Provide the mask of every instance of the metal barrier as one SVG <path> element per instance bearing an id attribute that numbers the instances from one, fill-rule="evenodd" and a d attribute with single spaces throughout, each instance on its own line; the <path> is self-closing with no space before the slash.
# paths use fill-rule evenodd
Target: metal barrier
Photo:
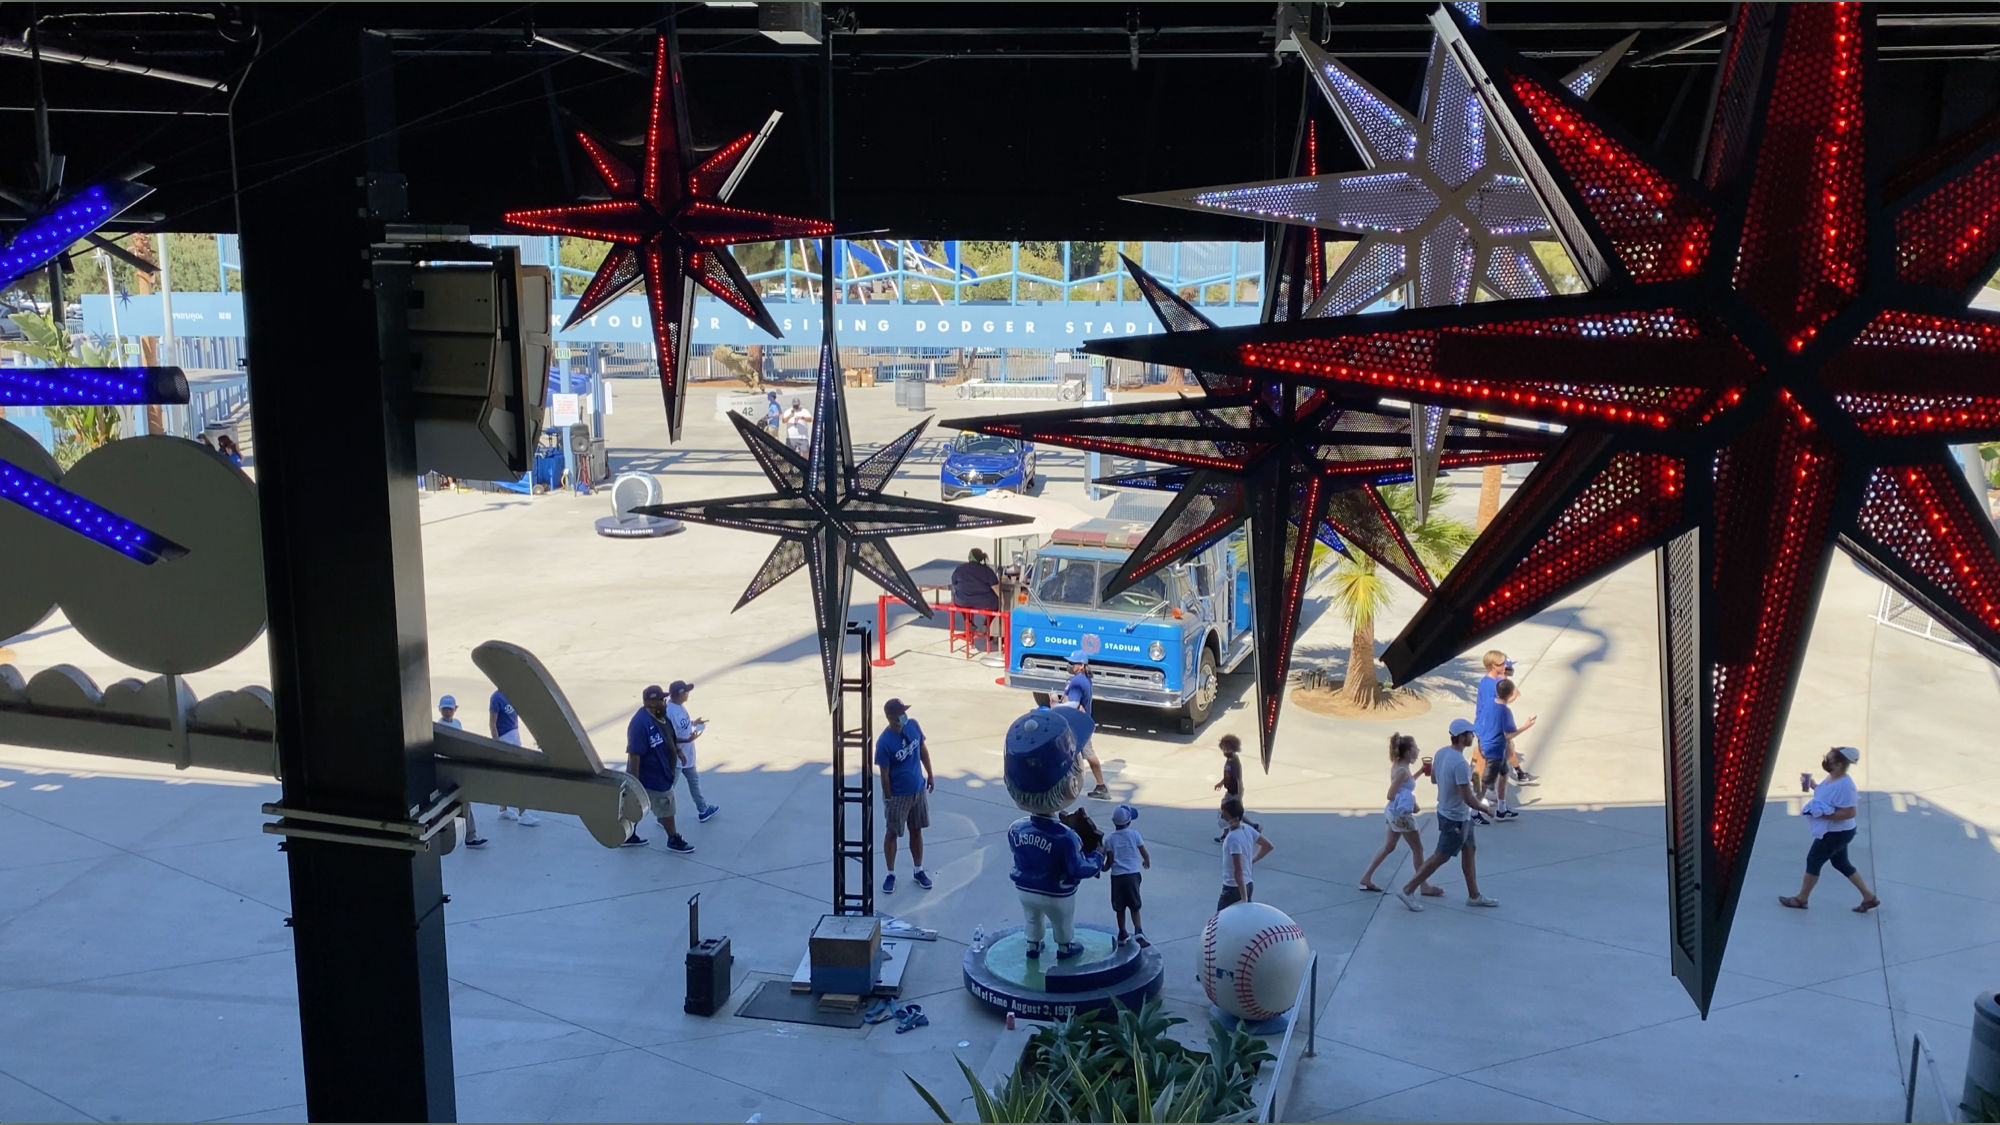
<path id="1" fill-rule="evenodd" d="M 222 387 L 195 389 L 187 406 L 188 436 L 204 433 L 210 428 L 229 425 L 237 414 L 248 407 L 247 385 L 235 384 Z"/>
<path id="2" fill-rule="evenodd" d="M 1955 1103 L 1948 1095 L 1934 1057 L 1921 1030 L 1912 1034 L 1909 1063 L 1905 1075 L 1906 1095 L 1905 1122 L 1958 1122 L 1961 1118 Z M 1932 1098 L 1925 1100 L 1926 1115 L 1918 1118 L 1919 1092 L 1928 1091 Z"/>
<path id="3" fill-rule="evenodd" d="M 1256 1122 L 1286 1121 L 1291 1089 L 1296 1080 L 1297 1059 L 1316 1057 L 1316 1029 L 1319 956 L 1314 952 L 1307 974 L 1301 983 L 1284 1035 L 1272 1049 L 1274 1060 L 1259 1071 Z M 1298 1014 L 1303 1008 L 1305 1031 L 1301 1036 Z"/>
<path id="4" fill-rule="evenodd" d="M 1928 614 L 1885 584 L 1882 589 L 1877 610 L 1871 619 L 1879 624 L 1964 651 L 1973 651 L 1966 643 L 1948 630 L 1942 628 Z"/>
<path id="5" fill-rule="evenodd" d="M 891 603 L 902 604 L 900 599 L 888 594 L 878 595 L 877 623 L 875 631 L 878 644 L 878 655 L 871 663 L 875 667 L 893 666 L 896 662 L 887 654 L 886 639 L 888 634 L 887 609 Z M 931 604 L 935 607 L 943 607 L 942 603 L 935 596 L 949 588 L 938 586 L 926 586 L 919 588 L 921 592 L 932 596 Z"/>
<path id="6" fill-rule="evenodd" d="M 962 399 L 1079 402 L 1086 395 L 1086 384 L 1080 380 L 1026 382 L 1004 381 L 989 381 L 975 379 L 956 385 L 955 394 Z"/>

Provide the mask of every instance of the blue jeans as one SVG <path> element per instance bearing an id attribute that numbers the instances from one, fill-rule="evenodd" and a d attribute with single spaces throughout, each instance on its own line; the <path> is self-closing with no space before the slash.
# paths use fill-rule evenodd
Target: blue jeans
<path id="1" fill-rule="evenodd" d="M 690 766 L 681 766 L 680 772 L 687 784 L 687 790 L 694 803 L 694 811 L 698 814 L 710 807 L 703 796 L 700 786 L 696 767 Z"/>

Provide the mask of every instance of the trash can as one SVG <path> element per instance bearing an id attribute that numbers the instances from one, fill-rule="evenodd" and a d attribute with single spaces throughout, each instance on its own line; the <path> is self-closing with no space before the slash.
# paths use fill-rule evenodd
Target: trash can
<path id="1" fill-rule="evenodd" d="M 1964 1121 L 1994 1120 L 2000 1110 L 2000 995 L 1989 991 L 1975 998 L 1973 1023 L 1961 1107 Z"/>
<path id="2" fill-rule="evenodd" d="M 545 446 L 537 451 L 533 464 L 531 482 L 533 489 L 538 492 L 552 491 L 560 487 L 563 468 L 563 456 L 561 450 L 553 446 Z"/>
<path id="3" fill-rule="evenodd" d="M 610 478 L 608 471 L 608 455 L 606 441 L 600 438 L 590 440 L 588 459 L 588 476 L 594 482 L 603 482 Z"/>
<path id="4" fill-rule="evenodd" d="M 894 401 L 896 406 L 906 408 L 909 404 L 909 389 L 912 381 L 900 372 L 894 381 Z"/>
<path id="5" fill-rule="evenodd" d="M 920 377 L 910 380 L 909 398 L 906 404 L 912 410 L 927 410 L 926 400 L 927 383 Z"/>

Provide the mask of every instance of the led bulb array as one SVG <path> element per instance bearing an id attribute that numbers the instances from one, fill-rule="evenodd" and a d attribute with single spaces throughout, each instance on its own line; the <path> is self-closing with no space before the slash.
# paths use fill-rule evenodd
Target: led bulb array
<path id="1" fill-rule="evenodd" d="M 71 530 L 96 543 L 144 564 L 185 556 L 187 550 L 171 540 L 5 460 L 0 460 L 0 498 Z"/>

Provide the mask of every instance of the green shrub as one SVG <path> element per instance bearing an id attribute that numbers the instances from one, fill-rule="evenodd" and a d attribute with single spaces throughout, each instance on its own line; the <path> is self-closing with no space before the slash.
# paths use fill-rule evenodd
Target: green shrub
<path id="1" fill-rule="evenodd" d="M 1036 1030 L 1013 1073 L 989 1093 L 969 1067 L 960 1062 L 981 1122 L 1228 1122 L 1253 1120 L 1257 1109 L 1250 1088 L 1260 1064 L 1274 1059 L 1263 1040 L 1211 1021 L 1208 1053 L 1193 1051 L 1168 1036 L 1168 1030 L 1186 1020 L 1164 1014 L 1156 997 L 1135 1012 L 1120 1005 L 1112 1022 L 1092 1012 Z M 937 1099 L 912 1077 L 912 1084 L 942 1122 L 953 1120 Z"/>

